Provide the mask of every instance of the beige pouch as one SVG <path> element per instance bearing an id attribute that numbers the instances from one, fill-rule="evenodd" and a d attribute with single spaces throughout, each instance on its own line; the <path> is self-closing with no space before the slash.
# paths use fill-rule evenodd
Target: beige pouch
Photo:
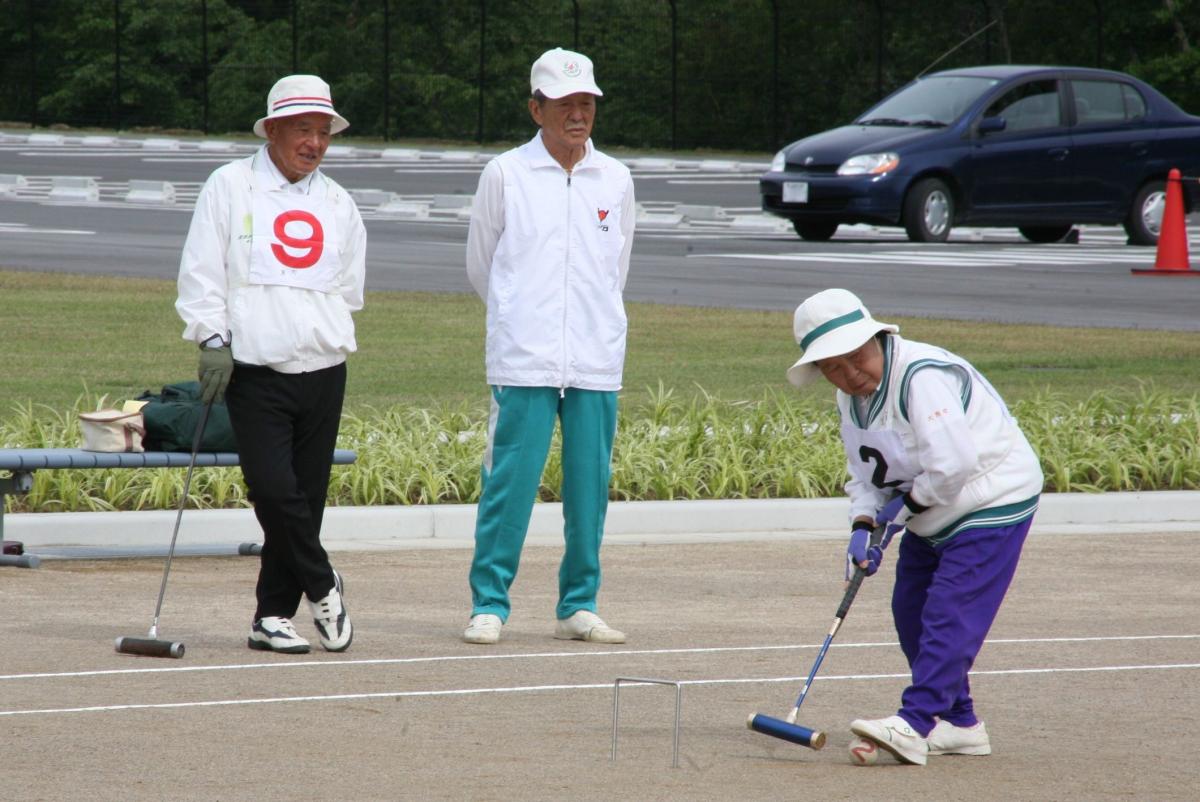
<path id="1" fill-rule="evenodd" d="M 143 439 L 145 435 L 144 421 L 141 412 L 129 412 L 113 409 L 107 409 L 78 414 L 83 438 L 82 449 L 90 451 L 111 452 L 144 452 Z"/>

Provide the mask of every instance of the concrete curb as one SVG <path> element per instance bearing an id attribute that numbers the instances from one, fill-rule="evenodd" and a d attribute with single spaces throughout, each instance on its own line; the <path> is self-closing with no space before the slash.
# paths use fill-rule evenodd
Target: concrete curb
<path id="1" fill-rule="evenodd" d="M 606 522 L 605 545 L 844 538 L 847 526 L 845 498 L 826 499 L 615 502 L 610 504 Z M 177 513 L 173 511 L 138 512 L 30 513 L 5 516 L 5 537 L 24 542 L 27 552 L 47 557 L 147 556 L 166 554 Z M 1155 491 L 1126 493 L 1043 495 L 1033 531 L 1038 534 L 1171 532 L 1200 532 L 1200 491 Z M 476 505 L 330 507 L 325 513 L 323 541 L 329 551 L 361 551 L 418 548 L 472 548 Z M 236 554 L 239 543 L 261 541 L 261 532 L 251 509 L 186 511 L 181 521 L 177 554 Z M 562 543 L 561 504 L 537 504 L 526 542 L 545 545 Z"/>

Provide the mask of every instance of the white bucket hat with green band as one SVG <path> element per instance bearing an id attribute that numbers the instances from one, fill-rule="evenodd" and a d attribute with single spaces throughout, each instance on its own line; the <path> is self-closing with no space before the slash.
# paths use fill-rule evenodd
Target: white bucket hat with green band
<path id="1" fill-rule="evenodd" d="M 803 386 L 820 376 L 820 371 L 814 363 L 819 360 L 844 355 L 857 349 L 881 330 L 896 334 L 900 327 L 874 320 L 869 312 L 856 295 L 844 289 L 828 289 L 811 296 L 797 307 L 793 322 L 795 338 L 804 354 L 787 372 L 788 381 L 797 387 Z"/>

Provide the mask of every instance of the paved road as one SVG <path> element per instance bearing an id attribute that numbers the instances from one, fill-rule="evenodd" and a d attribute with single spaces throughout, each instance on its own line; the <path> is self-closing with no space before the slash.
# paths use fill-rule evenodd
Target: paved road
<path id="1" fill-rule="evenodd" d="M 957 230 L 947 245 L 920 245 L 907 242 L 899 230 L 847 226 L 829 243 L 802 243 L 782 222 L 759 213 L 756 177 L 766 165 L 763 161 L 630 157 L 642 210 L 627 296 L 632 300 L 692 305 L 788 310 L 808 294 L 830 286 L 843 286 L 862 295 L 878 313 L 996 321 L 1200 331 L 1200 280 L 1131 276 L 1130 267 L 1151 267 L 1154 251 L 1125 246 L 1123 231 L 1109 227 L 1085 227 L 1079 244 L 1033 246 L 1012 230 Z M 173 278 L 192 203 L 203 179 L 219 164 L 250 152 L 247 144 L 156 140 L 61 137 L 0 134 L 0 175 L 24 175 L 26 184 L 0 196 L 0 265 L 29 269 Z M 459 150 L 332 148 L 324 169 L 355 194 L 366 218 L 370 241 L 368 279 L 370 289 L 469 292 L 462 263 L 466 228 L 462 205 L 473 191 L 487 154 Z M 174 205 L 125 200 L 131 180 L 172 183 Z M 96 199 L 51 199 L 57 176 L 89 177 L 95 181 Z"/>

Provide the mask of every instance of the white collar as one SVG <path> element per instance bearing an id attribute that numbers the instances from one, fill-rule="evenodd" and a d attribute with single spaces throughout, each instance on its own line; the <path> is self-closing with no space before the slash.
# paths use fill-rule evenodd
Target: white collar
<path id="1" fill-rule="evenodd" d="M 563 169 L 561 164 L 549 153 L 542 138 L 542 131 L 540 127 L 529 144 L 533 149 L 531 161 L 535 167 L 555 167 Z M 594 148 L 590 136 L 583 147 L 585 151 L 583 157 L 573 165 L 571 172 L 591 166 L 591 161 Z"/>
<path id="2" fill-rule="evenodd" d="M 254 162 L 254 169 L 260 178 L 259 185 L 270 189 L 298 194 L 310 194 L 312 186 L 312 182 L 318 171 L 317 169 L 293 183 L 288 181 L 272 160 L 268 151 L 268 145 L 264 144 L 257 153 Z"/>

